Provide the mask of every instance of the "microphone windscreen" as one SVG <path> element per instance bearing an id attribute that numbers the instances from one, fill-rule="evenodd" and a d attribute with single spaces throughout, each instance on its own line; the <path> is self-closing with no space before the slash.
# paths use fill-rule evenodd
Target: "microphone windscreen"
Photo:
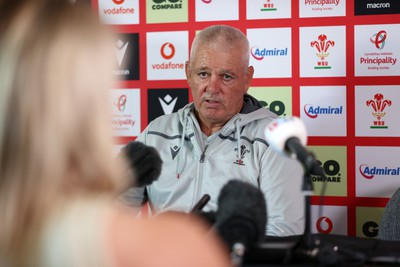
<path id="1" fill-rule="evenodd" d="M 162 161 L 157 150 L 153 147 L 148 146 L 141 142 L 137 141 L 131 141 L 125 146 L 121 149 L 121 153 L 125 156 L 129 164 L 130 169 L 135 173 L 136 177 L 135 187 L 140 187 L 148 185 L 157 180 L 161 173 L 162 167 Z"/>
<path id="2" fill-rule="evenodd" d="M 231 180 L 223 187 L 218 198 L 218 209 L 216 215 L 216 221 L 215 225 L 222 237 L 231 247 L 235 242 L 240 242 L 249 247 L 253 245 L 264 237 L 267 217 L 266 205 L 263 193 L 256 187 L 249 183 L 238 180 Z"/>

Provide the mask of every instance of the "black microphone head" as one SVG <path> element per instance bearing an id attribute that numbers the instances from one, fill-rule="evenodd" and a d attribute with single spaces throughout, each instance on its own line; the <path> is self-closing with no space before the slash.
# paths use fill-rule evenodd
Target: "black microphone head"
<path id="1" fill-rule="evenodd" d="M 137 141 L 131 141 L 125 146 L 121 149 L 122 155 L 128 160 L 130 170 L 136 175 L 136 180 L 134 184 L 135 187 L 140 187 L 148 185 L 157 180 L 161 173 L 162 163 L 163 163 L 156 149 L 153 147 L 148 146 L 141 142 Z"/>
<path id="2" fill-rule="evenodd" d="M 230 249 L 236 243 L 242 243 L 247 248 L 249 248 L 263 238 L 265 234 L 265 229 L 267 217 L 266 205 L 263 193 L 256 187 L 249 183 L 238 180 L 231 180 L 223 187 L 218 198 L 218 209 L 216 215 L 216 221 L 215 225 L 223 240 L 228 244 Z"/>

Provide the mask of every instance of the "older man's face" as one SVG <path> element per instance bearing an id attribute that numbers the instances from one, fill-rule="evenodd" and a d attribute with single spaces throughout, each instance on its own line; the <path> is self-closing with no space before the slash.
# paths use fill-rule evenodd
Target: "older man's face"
<path id="1" fill-rule="evenodd" d="M 197 51 L 191 59 L 191 62 L 186 64 L 186 71 L 187 79 L 192 91 L 195 106 L 198 118 L 204 123 L 210 125 L 223 125 L 233 116 L 240 111 L 243 103 L 243 95 L 247 92 L 253 73 L 253 68 L 246 65 L 241 54 L 242 49 L 228 48 L 223 43 L 215 43 L 213 44 L 199 45 Z"/>

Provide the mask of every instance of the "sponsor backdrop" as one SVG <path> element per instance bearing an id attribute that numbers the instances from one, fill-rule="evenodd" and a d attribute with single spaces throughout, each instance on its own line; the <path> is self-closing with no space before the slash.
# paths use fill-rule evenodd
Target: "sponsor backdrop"
<path id="1" fill-rule="evenodd" d="M 150 121 L 161 115 L 177 111 L 192 99 L 185 77 L 184 65 L 189 56 L 190 46 L 197 31 L 214 24 L 228 24 L 238 28 L 248 36 L 250 43 L 250 62 L 255 68 L 254 79 L 248 92 L 261 100 L 264 106 L 280 116 L 298 116 L 304 121 L 309 135 L 308 144 L 319 160 L 326 174 L 326 179 L 316 176 L 312 177 L 315 192 L 312 198 L 312 228 L 314 232 L 339 234 L 372 238 L 376 237 L 384 207 L 393 193 L 400 185 L 400 0 L 172 0 L 92 0 L 93 9 L 103 23 L 116 30 L 119 34 L 115 41 L 115 87 L 110 89 L 113 108 L 112 126 L 117 140 L 115 150 L 119 149 L 130 140 L 134 140 Z"/>

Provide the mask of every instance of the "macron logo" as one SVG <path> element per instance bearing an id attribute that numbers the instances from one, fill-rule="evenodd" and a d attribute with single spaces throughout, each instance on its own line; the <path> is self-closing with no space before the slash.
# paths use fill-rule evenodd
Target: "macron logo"
<path id="1" fill-rule="evenodd" d="M 116 47 L 117 49 L 115 51 L 116 58 L 119 66 L 121 66 L 123 60 L 128 46 L 129 42 L 126 42 L 124 45 L 123 41 L 119 40 L 116 43 Z"/>
<path id="2" fill-rule="evenodd" d="M 160 97 L 158 98 L 164 113 L 165 114 L 170 114 L 172 113 L 177 101 L 178 97 L 177 97 L 173 99 L 168 93 L 162 100 Z"/>

